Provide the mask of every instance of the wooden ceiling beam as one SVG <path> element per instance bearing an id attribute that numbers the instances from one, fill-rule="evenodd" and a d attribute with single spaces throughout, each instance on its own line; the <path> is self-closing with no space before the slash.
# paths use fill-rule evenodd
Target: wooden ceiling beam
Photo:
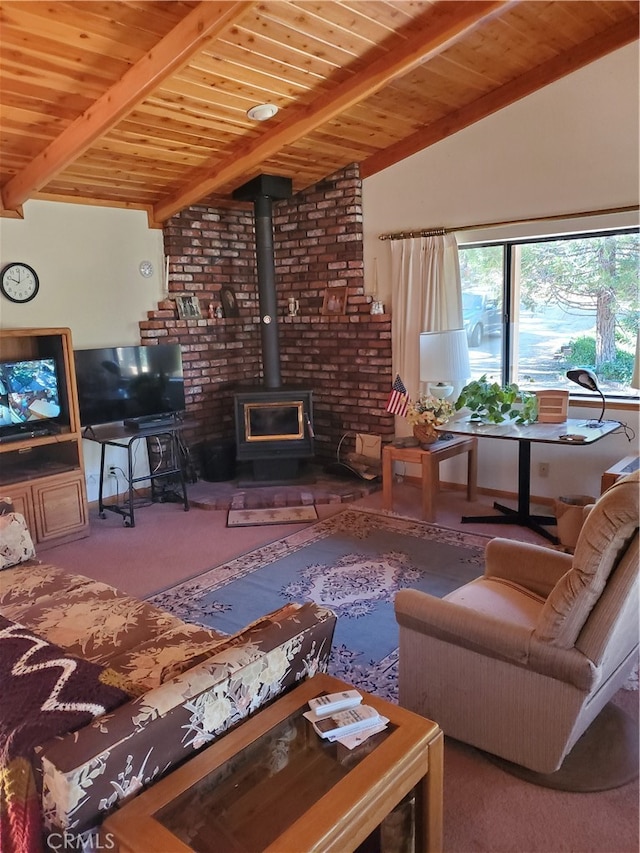
<path id="1" fill-rule="evenodd" d="M 420 129 L 404 139 L 369 157 L 360 163 L 360 175 L 363 179 L 387 168 L 531 94 L 549 84 L 638 39 L 639 18 L 635 16 L 615 25 L 608 30 L 545 62 L 519 77 L 435 122 Z"/>
<path id="2" fill-rule="evenodd" d="M 402 47 L 383 56 L 369 65 L 366 70 L 319 97 L 308 106 L 291 110 L 285 120 L 258 138 L 236 147 L 226 160 L 212 159 L 205 165 L 198 168 L 180 191 L 168 196 L 154 207 L 155 222 L 162 222 L 181 210 L 199 201 L 238 177 L 249 174 L 264 161 L 341 113 L 381 89 L 391 81 L 404 74 L 441 52 L 489 18 L 516 4 L 518 0 L 478 0 L 474 2 L 452 2 L 446 0 L 447 15 L 436 25 L 428 26 L 406 41 Z"/>
<path id="3" fill-rule="evenodd" d="M 187 65 L 192 56 L 238 21 L 255 3 L 244 0 L 233 2 L 204 0 L 195 8 L 134 65 L 88 109 L 75 120 L 19 173 L 8 182 L 2 192 L 2 205 L 4 211 L 17 210 L 21 204 L 84 153 L 98 138 L 114 127 L 121 118 L 131 112 L 144 98 L 173 73 Z"/>

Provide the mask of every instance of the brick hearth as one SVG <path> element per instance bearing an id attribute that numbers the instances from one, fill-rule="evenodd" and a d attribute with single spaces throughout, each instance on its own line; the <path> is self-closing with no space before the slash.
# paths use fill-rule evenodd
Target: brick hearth
<path id="1" fill-rule="evenodd" d="M 242 486 L 238 480 L 223 482 L 209 482 L 202 480 L 188 486 L 189 501 L 192 506 L 207 510 L 250 509 L 321 504 L 331 504 L 350 503 L 380 489 L 382 484 L 379 480 L 368 481 L 352 478 L 334 477 L 322 471 L 312 472 L 316 482 L 302 482 L 298 484 L 265 486 Z"/>

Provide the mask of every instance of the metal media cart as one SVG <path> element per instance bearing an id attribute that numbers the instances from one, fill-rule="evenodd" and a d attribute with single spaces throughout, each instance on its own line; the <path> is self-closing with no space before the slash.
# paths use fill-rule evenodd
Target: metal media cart
<path id="1" fill-rule="evenodd" d="M 143 481 L 151 481 L 151 501 L 158 499 L 154 484 L 161 478 L 178 477 L 184 510 L 188 512 L 189 506 L 186 485 L 180 453 L 182 422 L 165 424 L 136 429 L 131 429 L 119 424 L 113 424 L 87 428 L 82 436 L 101 445 L 98 509 L 100 518 L 105 518 L 105 512 L 109 511 L 123 516 L 125 527 L 135 527 L 134 504 L 134 484 Z M 106 450 L 109 446 L 127 449 L 127 467 L 128 499 L 126 504 L 104 504 L 103 492 L 106 458 Z M 151 438 L 164 439 L 165 448 L 164 465 L 141 476 L 134 477 L 133 472 L 134 449 L 136 442 Z"/>

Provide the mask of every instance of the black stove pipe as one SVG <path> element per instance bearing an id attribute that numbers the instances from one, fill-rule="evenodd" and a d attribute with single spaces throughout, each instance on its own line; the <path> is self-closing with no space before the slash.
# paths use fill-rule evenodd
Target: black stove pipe
<path id="1" fill-rule="evenodd" d="M 264 384 L 266 388 L 277 389 L 282 385 L 281 377 L 276 288 L 272 214 L 273 200 L 289 199 L 292 194 L 292 181 L 288 178 L 263 174 L 256 177 L 233 192 L 233 199 L 250 200 L 254 203 L 257 270 Z"/>
<path id="2" fill-rule="evenodd" d="M 268 388 L 276 389 L 281 387 L 280 353 L 278 327 L 272 216 L 272 199 L 268 196 L 259 196 L 254 199 L 256 245 L 257 273 L 260 317 L 264 385 Z"/>

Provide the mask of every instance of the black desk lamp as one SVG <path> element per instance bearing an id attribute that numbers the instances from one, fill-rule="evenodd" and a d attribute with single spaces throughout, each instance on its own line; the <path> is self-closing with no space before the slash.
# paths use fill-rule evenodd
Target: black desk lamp
<path id="1" fill-rule="evenodd" d="M 596 426 L 601 424 L 604 414 L 606 401 L 604 396 L 598 385 L 597 377 L 591 369 L 583 368 L 569 369 L 566 374 L 567 378 L 573 381 L 579 385 L 591 391 L 595 391 L 600 394 L 602 401 L 602 409 L 598 421 L 587 423 L 587 426 Z"/>

